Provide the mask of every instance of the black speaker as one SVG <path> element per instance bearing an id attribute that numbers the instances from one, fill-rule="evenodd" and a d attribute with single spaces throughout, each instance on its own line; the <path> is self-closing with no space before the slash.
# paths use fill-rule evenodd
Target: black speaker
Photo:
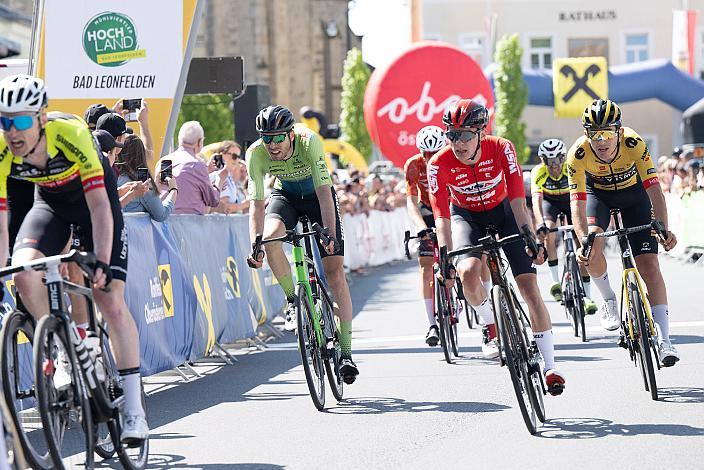
<path id="1" fill-rule="evenodd" d="M 235 132 L 236 139 L 243 147 L 245 151 L 251 144 L 259 138 L 255 125 L 255 120 L 258 113 L 261 109 L 272 104 L 270 96 L 270 89 L 268 85 L 253 84 L 247 85 L 243 94 L 234 101 L 234 110 Z"/>

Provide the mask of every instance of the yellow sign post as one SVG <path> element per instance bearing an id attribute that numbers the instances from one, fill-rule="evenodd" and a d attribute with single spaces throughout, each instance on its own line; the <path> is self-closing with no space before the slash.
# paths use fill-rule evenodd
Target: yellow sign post
<path id="1" fill-rule="evenodd" d="M 606 58 L 602 57 L 587 57 L 583 58 L 564 58 L 556 59 L 553 63 L 553 87 L 555 116 L 572 118 L 581 116 L 585 108 L 595 99 L 608 97 L 608 68 Z"/>

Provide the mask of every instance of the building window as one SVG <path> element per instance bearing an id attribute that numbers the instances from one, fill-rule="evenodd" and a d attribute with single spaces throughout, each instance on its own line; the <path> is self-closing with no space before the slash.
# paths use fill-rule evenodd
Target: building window
<path id="1" fill-rule="evenodd" d="M 485 57 L 485 38 L 483 34 L 469 33 L 461 33 L 459 36 L 459 48 L 472 58 L 476 63 L 483 67 L 485 66 L 484 55 Z"/>
<path id="2" fill-rule="evenodd" d="M 625 63 L 631 63 L 645 61 L 649 59 L 649 37 L 647 33 L 639 33 L 637 34 L 626 34 L 625 39 Z"/>
<path id="3" fill-rule="evenodd" d="M 534 37 L 529 39 L 529 47 L 530 67 L 534 69 L 552 68 L 553 51 L 552 46 L 552 37 Z"/>
<path id="4" fill-rule="evenodd" d="M 568 41 L 568 57 L 603 57 L 609 60 L 608 49 L 608 38 L 570 38 Z"/>

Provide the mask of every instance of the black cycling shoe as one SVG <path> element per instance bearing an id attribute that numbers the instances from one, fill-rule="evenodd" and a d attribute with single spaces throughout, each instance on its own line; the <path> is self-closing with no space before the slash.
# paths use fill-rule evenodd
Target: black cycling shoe
<path id="1" fill-rule="evenodd" d="M 426 336 L 425 341 L 428 346 L 433 347 L 437 346 L 439 339 L 439 331 L 437 325 L 432 325 L 429 329 Z"/>
<path id="2" fill-rule="evenodd" d="M 356 365 L 350 357 L 342 357 L 340 364 L 340 375 L 342 376 L 344 383 L 349 385 L 355 382 L 356 378 L 359 374 L 359 371 Z"/>

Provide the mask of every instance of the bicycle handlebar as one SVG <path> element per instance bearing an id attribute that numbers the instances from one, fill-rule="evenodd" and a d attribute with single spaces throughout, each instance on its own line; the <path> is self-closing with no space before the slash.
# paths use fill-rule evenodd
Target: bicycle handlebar
<path id="1" fill-rule="evenodd" d="M 293 243 L 306 237 L 315 236 L 327 246 L 331 242 L 336 242 L 337 240 L 329 234 L 329 229 L 322 227 L 317 223 L 312 223 L 312 231 L 297 233 L 295 229 L 287 230 L 284 236 L 266 239 L 265 240 L 261 234 L 256 235 L 252 248 L 251 259 L 257 260 L 258 255 L 262 250 L 263 245 L 274 242 Z M 255 267 L 248 258 L 247 263 L 251 269 Z"/>
<path id="2" fill-rule="evenodd" d="M 412 259 L 410 253 L 408 246 L 410 240 L 416 239 L 420 239 L 424 238 L 428 236 L 432 238 L 435 237 L 435 228 L 427 228 L 420 231 L 417 235 L 413 236 L 410 235 L 410 231 L 405 231 L 404 236 L 404 244 L 405 254 L 408 260 Z"/>
<path id="3" fill-rule="evenodd" d="M 592 246 L 596 238 L 603 238 L 617 236 L 625 236 L 645 230 L 654 230 L 660 238 L 665 239 L 667 238 L 667 232 L 662 222 L 658 220 L 653 220 L 651 223 L 629 228 L 623 228 L 599 233 L 593 232 L 588 234 L 582 242 L 584 248 L 583 252 L 584 256 L 588 258 L 591 252 Z"/>

